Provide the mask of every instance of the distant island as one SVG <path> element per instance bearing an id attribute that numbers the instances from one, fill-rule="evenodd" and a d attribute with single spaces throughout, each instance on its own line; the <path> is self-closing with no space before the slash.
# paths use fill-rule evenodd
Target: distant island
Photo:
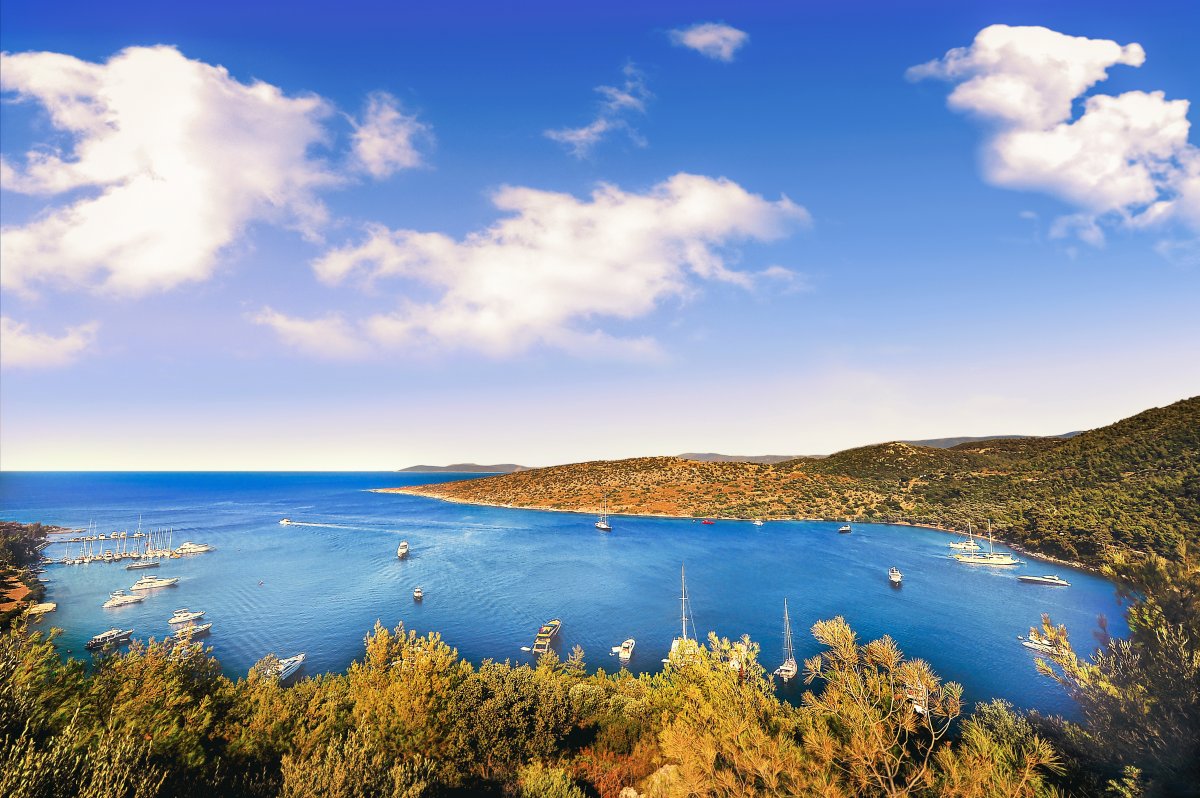
<path id="1" fill-rule="evenodd" d="M 399 469 L 399 472 L 441 472 L 464 473 L 486 473 L 505 474 L 530 470 L 530 467 L 514 464 L 505 464 L 483 465 L 472 463 L 459 463 L 445 466 L 417 465 Z"/>
<path id="2" fill-rule="evenodd" d="M 846 450 L 824 458 L 801 458 L 775 462 L 705 460 L 676 457 L 649 457 L 562 465 L 464 481 L 384 489 L 465 503 L 595 513 L 607 498 L 610 513 L 736 519 L 852 519 L 916 524 L 955 530 L 994 528 L 997 536 L 1037 553 L 1074 562 L 1097 565 L 1111 547 L 1171 554 L 1184 539 L 1196 544 L 1200 527 L 1200 496 L 1193 487 L 1200 483 L 1200 397 L 1193 397 L 1104 427 L 1068 437 L 1017 437 L 967 441 L 948 448 L 893 442 Z"/>
<path id="3" fill-rule="evenodd" d="M 958 437 L 918 440 L 907 440 L 901 442 L 915 445 L 936 448 L 951 448 L 966 443 L 973 443 L 992 440 L 1006 440 L 1030 438 L 1042 436 L 1014 435 L 992 435 L 990 436 Z M 1081 435 L 1081 430 L 1057 435 L 1043 437 L 1066 439 Z"/>

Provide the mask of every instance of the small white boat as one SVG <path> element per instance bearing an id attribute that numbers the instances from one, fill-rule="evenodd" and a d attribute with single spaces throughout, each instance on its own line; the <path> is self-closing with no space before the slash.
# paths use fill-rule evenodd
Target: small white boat
<path id="1" fill-rule="evenodd" d="M 889 569 L 889 581 L 893 584 L 899 585 L 902 581 L 902 573 L 894 566 Z"/>
<path id="2" fill-rule="evenodd" d="M 177 629 L 173 635 L 177 638 L 194 638 L 209 633 L 213 625 L 211 621 L 202 625 L 188 624 Z"/>
<path id="3" fill-rule="evenodd" d="M 760 527 L 764 525 L 764 522 L 760 519 L 754 519 L 753 521 L 752 519 L 752 524 Z"/>
<path id="4" fill-rule="evenodd" d="M 279 524 L 284 525 L 290 525 L 293 523 L 290 519 L 286 518 L 279 520 Z"/>
<path id="5" fill-rule="evenodd" d="M 163 578 L 149 575 L 141 578 L 131 587 L 131 590 L 147 590 L 167 587 L 179 583 L 179 577 L 167 578 Z"/>
<path id="6" fill-rule="evenodd" d="M 794 656 L 792 633 L 786 599 L 785 597 L 784 628 L 784 662 L 773 672 L 785 683 L 796 676 L 798 672 L 798 665 Z"/>
<path id="7" fill-rule="evenodd" d="M 415 601 L 423 601 L 423 592 L 422 588 L 418 586 L 414 588 L 413 597 Z"/>
<path id="8" fill-rule="evenodd" d="M 612 653 L 617 654 L 621 663 L 628 663 L 632 656 L 635 645 L 635 638 L 628 638 L 621 645 L 612 648 Z"/>
<path id="9" fill-rule="evenodd" d="M 215 549 L 211 545 L 187 541 L 180 546 L 176 551 L 182 555 L 205 553 Z"/>
<path id="10" fill-rule="evenodd" d="M 205 615 L 205 611 L 192 611 L 186 608 L 182 608 L 176 610 L 168 621 L 169 624 L 177 624 L 188 623 L 197 620 Z"/>
<path id="11" fill-rule="evenodd" d="M 608 522 L 607 499 L 607 494 L 603 499 L 601 512 L 595 526 L 598 529 L 602 531 L 611 531 L 612 529 Z"/>
<path id="12" fill-rule="evenodd" d="M 278 678 L 281 682 L 286 680 L 296 672 L 301 666 L 305 659 L 305 653 L 300 653 L 291 657 L 279 660 L 279 667 Z"/>
<path id="13" fill-rule="evenodd" d="M 1025 647 L 1043 654 L 1052 654 L 1056 653 L 1058 649 L 1054 646 L 1047 642 L 1032 639 L 1020 636 L 1016 637 L 1021 643 Z"/>
<path id="14" fill-rule="evenodd" d="M 114 628 L 95 636 L 85 643 L 85 648 L 89 650 L 95 650 L 123 643 L 128 642 L 133 630 L 122 630 Z"/>
<path id="15" fill-rule="evenodd" d="M 407 540 L 403 540 L 398 545 L 396 553 L 397 558 L 402 559 L 406 558 L 409 553 L 409 544 Z"/>
<path id="16" fill-rule="evenodd" d="M 156 560 L 145 560 L 132 563 L 126 566 L 126 570 L 136 570 L 150 568 L 155 568 L 160 566 L 160 562 Z"/>
<path id="17" fill-rule="evenodd" d="M 1044 575 L 1040 576 L 1028 575 L 1021 575 L 1016 578 L 1021 582 L 1059 586 L 1070 586 L 1069 582 L 1056 575 Z"/>
<path id="18" fill-rule="evenodd" d="M 848 534 L 852 532 L 852 526 L 848 523 L 839 527 L 838 532 L 844 534 Z"/>
<path id="19" fill-rule="evenodd" d="M 146 598 L 142 595 L 132 595 L 127 593 L 123 590 L 112 591 L 109 599 L 102 604 L 102 608 L 113 608 L 141 602 Z"/>
<path id="20" fill-rule="evenodd" d="M 949 544 L 949 548 L 962 551 L 979 551 L 981 547 L 975 542 L 972 535 L 971 525 L 968 521 L 968 539 L 964 541 L 952 542 Z"/>

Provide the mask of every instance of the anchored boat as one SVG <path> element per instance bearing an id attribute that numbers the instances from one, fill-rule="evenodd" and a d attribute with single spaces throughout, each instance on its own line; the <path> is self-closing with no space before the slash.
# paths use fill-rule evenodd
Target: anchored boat
<path id="1" fill-rule="evenodd" d="M 612 648 L 612 653 L 617 654 L 622 664 L 628 663 L 632 656 L 635 644 L 635 638 L 628 638 L 621 645 Z"/>
<path id="2" fill-rule="evenodd" d="M 535 656 L 540 656 L 548 651 L 552 640 L 557 634 L 561 627 L 561 621 L 558 619 L 554 619 L 547 622 L 541 626 L 535 638 L 532 651 Z"/>
<path id="3" fill-rule="evenodd" d="M 129 594 L 122 590 L 112 591 L 109 599 L 102 604 L 102 608 L 114 608 L 140 602 L 144 600 L 146 596 Z"/>
<path id="4" fill-rule="evenodd" d="M 785 683 L 796 676 L 798 672 L 798 666 L 794 656 L 792 633 L 786 597 L 784 603 L 784 662 L 773 672 Z"/>
<path id="5" fill-rule="evenodd" d="M 95 636 L 85 643 L 85 648 L 89 650 L 94 650 L 108 647 L 128 642 L 132 634 L 133 630 L 122 630 L 114 628 Z"/>
<path id="6" fill-rule="evenodd" d="M 889 569 L 889 580 L 892 584 L 897 585 L 901 584 L 902 580 L 902 573 L 894 566 Z"/>
<path id="7" fill-rule="evenodd" d="M 398 559 L 403 559 L 407 557 L 409 553 L 409 544 L 407 540 L 403 540 L 398 544 L 396 555 Z"/>
<path id="8" fill-rule="evenodd" d="M 1056 575 L 1044 575 L 1040 576 L 1028 575 L 1021 575 L 1016 578 L 1021 582 L 1059 586 L 1070 586 L 1069 582 Z"/>
<path id="9" fill-rule="evenodd" d="M 131 586 L 131 590 L 147 590 L 167 587 L 179 583 L 179 577 L 165 578 L 149 575 L 141 578 Z"/>
<path id="10" fill-rule="evenodd" d="M 189 623 L 198 619 L 205 615 L 205 611 L 192 611 L 186 608 L 182 608 L 176 610 L 168 621 L 169 624 L 176 624 Z"/>
<path id="11" fill-rule="evenodd" d="M 599 530 L 607 532 L 612 530 L 612 528 L 608 522 L 608 507 L 607 496 L 606 494 L 602 502 L 602 507 L 601 512 L 595 526 Z"/>

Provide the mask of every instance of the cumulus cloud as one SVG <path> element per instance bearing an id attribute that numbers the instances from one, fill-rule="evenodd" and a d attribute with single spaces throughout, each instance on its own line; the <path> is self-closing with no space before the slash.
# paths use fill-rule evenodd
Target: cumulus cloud
<path id="1" fill-rule="evenodd" d="M 26 153 L 21 163 L 5 162 L 0 170 L 3 190 L 45 196 L 68 194 L 63 203 L 22 225 L 5 227 L 0 244 L 3 287 L 32 294 L 36 285 L 97 286 L 117 294 L 138 295 L 208 278 L 217 267 L 217 256 L 251 221 L 264 220 L 289 225 L 311 235 L 327 214 L 313 192 L 340 180 L 309 150 L 327 140 L 323 122 L 333 110 L 317 95 L 290 97 L 269 83 L 239 83 L 223 68 L 188 59 L 171 47 L 130 47 L 99 64 L 56 53 L 34 52 L 0 55 L 0 87 L 20 100 L 43 105 L 53 127 L 71 137 L 71 149 L 39 148 Z"/>
<path id="2" fill-rule="evenodd" d="M 356 336 L 352 327 L 340 315 L 332 314 L 316 319 L 303 319 L 289 316 L 267 307 L 249 317 L 252 322 L 272 328 L 279 337 L 290 346 L 319 357 L 333 359 L 351 359 L 360 357 L 368 351 L 366 344 Z"/>
<path id="3" fill-rule="evenodd" d="M 355 124 L 353 139 L 353 154 L 360 168 L 378 179 L 387 178 L 399 170 L 414 168 L 423 164 L 422 148 L 433 142 L 431 128 L 412 114 L 406 114 L 396 98 L 383 91 L 370 95 L 362 121 Z"/>
<path id="4" fill-rule="evenodd" d="M 544 135 L 552 140 L 565 145 L 572 154 L 579 158 L 587 157 L 595 146 L 613 132 L 624 131 L 637 146 L 645 146 L 645 141 L 629 122 L 627 117 L 632 113 L 644 113 L 648 102 L 653 96 L 646 87 L 643 73 L 631 62 L 623 68 L 624 81 L 621 87 L 600 86 L 595 89 L 603 98 L 594 121 L 580 127 L 544 131 Z"/>
<path id="5" fill-rule="evenodd" d="M 0 318 L 0 364 L 7 368 L 51 368 L 67 365 L 73 362 L 93 344 L 98 327 L 95 322 L 68 328 L 63 335 L 57 336 L 33 331 L 25 324 L 4 316 Z"/>
<path id="6" fill-rule="evenodd" d="M 1051 235 L 1073 234 L 1096 246 L 1104 242 L 1103 224 L 1145 227 L 1175 220 L 1200 230 L 1200 157 L 1189 141 L 1188 100 L 1167 100 L 1161 91 L 1130 91 L 1116 96 L 1096 94 L 1087 97 L 1078 116 L 1073 111 L 1075 100 L 1108 76 L 1108 68 L 1119 65 L 1139 67 L 1146 56 L 1141 45 L 1069 36 L 1046 28 L 993 25 L 981 30 L 970 47 L 952 49 L 944 57 L 907 70 L 909 79 L 940 78 L 956 84 L 947 101 L 950 108 L 978 116 L 993 126 L 984 145 L 984 179 L 1002 187 L 1043 191 L 1075 206 L 1080 210 L 1055 222 Z"/>
<path id="7" fill-rule="evenodd" d="M 686 28 L 676 29 L 669 31 L 670 40 L 676 45 L 690 48 L 709 58 L 725 62 L 731 62 L 735 54 L 749 39 L 749 35 L 745 32 L 722 23 L 698 23 Z"/>
<path id="8" fill-rule="evenodd" d="M 754 277 L 729 266 L 729 247 L 741 241 L 778 239 L 809 219 L 806 211 L 785 197 L 771 202 L 728 180 L 679 173 L 642 193 L 625 192 L 612 185 L 600 185 L 587 199 L 524 187 L 504 187 L 493 196 L 494 205 L 506 215 L 489 227 L 458 239 L 439 233 L 371 227 L 361 242 L 330 250 L 312 265 L 317 276 L 328 284 L 356 283 L 378 293 L 382 284 L 398 279 L 404 286 L 398 309 L 365 318 L 356 333 L 363 339 L 387 348 L 464 347 L 503 357 L 539 344 L 583 354 L 607 353 L 649 358 L 658 351 L 652 339 L 617 339 L 598 327 L 601 319 L 633 319 L 647 314 L 668 297 L 687 297 L 701 279 L 750 286 Z M 777 280 L 781 271 L 766 270 Z"/>

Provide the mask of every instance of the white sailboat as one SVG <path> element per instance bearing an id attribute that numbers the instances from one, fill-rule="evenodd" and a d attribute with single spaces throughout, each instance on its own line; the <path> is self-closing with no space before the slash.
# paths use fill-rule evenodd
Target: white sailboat
<path id="1" fill-rule="evenodd" d="M 948 548 L 964 551 L 979 551 L 980 547 L 973 539 L 970 522 L 968 520 L 968 539 L 964 541 L 951 542 Z"/>
<path id="2" fill-rule="evenodd" d="M 689 616 L 690 608 L 690 602 L 686 587 L 685 568 L 681 565 L 681 635 L 672 641 L 669 658 L 662 661 L 667 663 L 678 653 L 683 653 L 688 649 L 696 647 L 698 643 L 695 639 L 695 629 L 693 619 Z M 688 638 L 688 630 L 690 624 L 692 628 L 692 637 Z"/>
<path id="3" fill-rule="evenodd" d="M 601 512 L 595 526 L 599 530 L 607 532 L 612 530 L 612 528 L 608 522 L 608 509 L 607 496 L 606 494 L 602 502 L 602 507 Z"/>
<path id="4" fill-rule="evenodd" d="M 987 553 L 955 554 L 954 559 L 965 564 L 993 566 L 1003 566 L 1018 565 L 1022 561 L 1010 554 L 994 552 L 991 528 L 989 523 L 988 535 L 989 545 Z"/>
<path id="5" fill-rule="evenodd" d="M 796 676 L 798 672 L 798 666 L 794 656 L 792 633 L 786 597 L 784 603 L 784 662 L 773 672 L 785 683 Z"/>

